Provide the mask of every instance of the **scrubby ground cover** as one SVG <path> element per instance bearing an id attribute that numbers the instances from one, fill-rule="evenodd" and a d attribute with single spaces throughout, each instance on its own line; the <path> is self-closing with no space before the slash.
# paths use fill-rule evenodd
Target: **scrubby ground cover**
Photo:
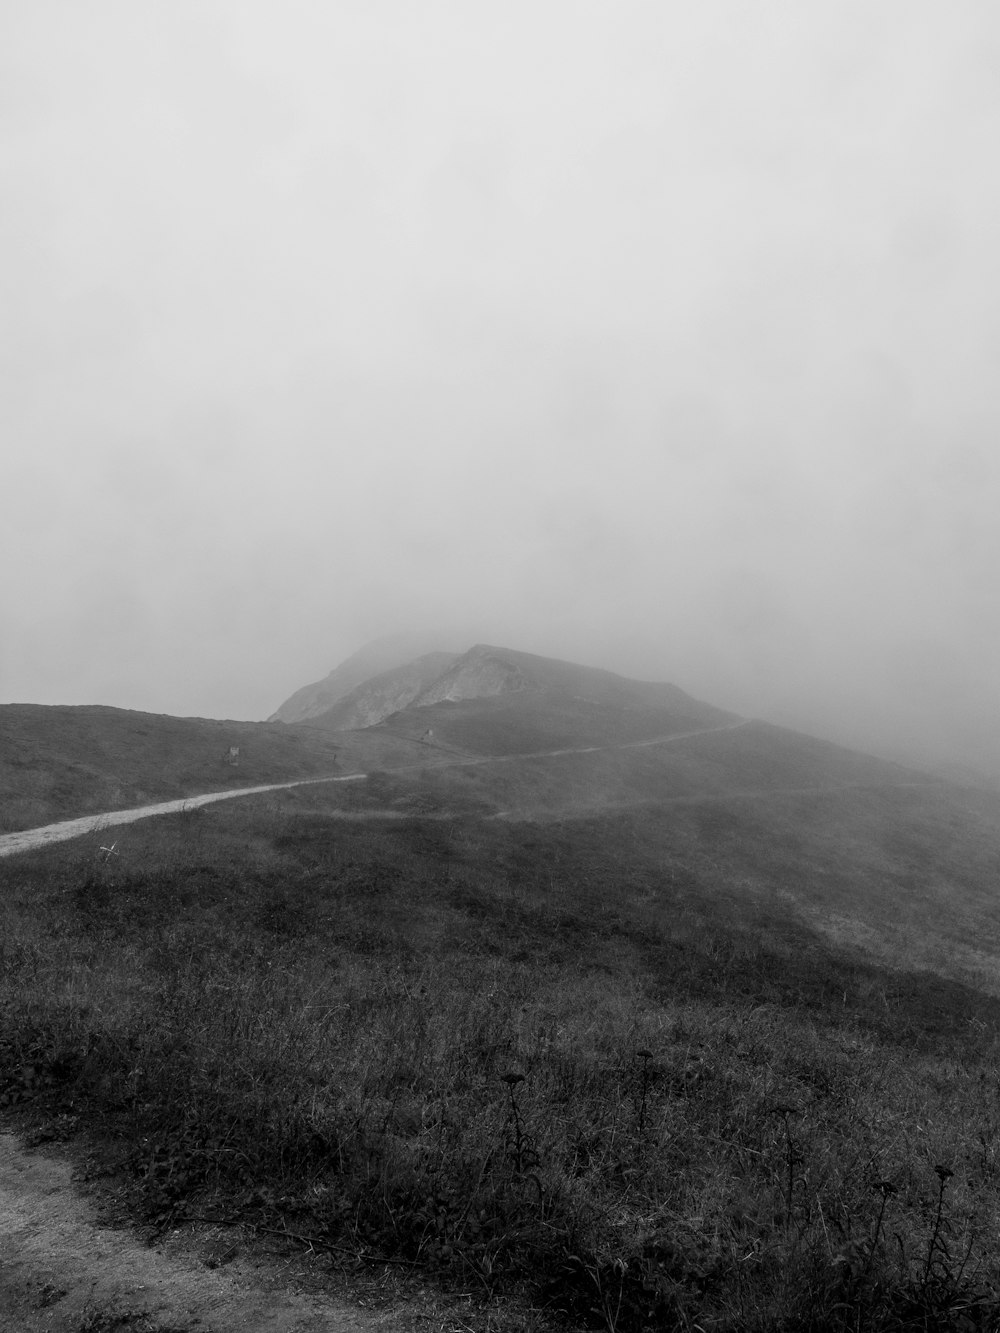
<path id="1" fill-rule="evenodd" d="M 892 968 L 832 942 L 791 913 L 779 890 L 811 862 L 790 841 L 770 847 L 737 809 L 690 810 L 674 822 L 645 809 L 595 819 L 525 823 L 444 812 L 455 792 L 436 774 L 406 791 L 388 774 L 341 796 L 335 819 L 317 788 L 133 826 L 117 858 L 101 860 L 91 839 L 0 864 L 0 1100 L 54 1134 L 85 1122 L 126 1144 L 139 1207 L 162 1226 L 190 1216 L 236 1219 L 296 1234 L 339 1255 L 389 1259 L 489 1293 L 519 1291 L 555 1321 L 593 1329 L 844 1330 L 989 1329 L 998 1325 L 1000 1130 L 996 1000 L 956 979 Z M 378 806 L 397 809 L 392 821 L 363 818 Z"/>

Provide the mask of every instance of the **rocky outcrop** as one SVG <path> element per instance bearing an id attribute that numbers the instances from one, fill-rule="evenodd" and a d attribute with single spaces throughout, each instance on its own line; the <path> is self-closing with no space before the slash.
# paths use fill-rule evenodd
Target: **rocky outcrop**
<path id="1" fill-rule="evenodd" d="M 374 640 L 334 668 L 323 680 L 304 686 L 291 695 L 267 720 L 291 723 L 308 721 L 319 718 L 357 688 L 374 677 L 393 670 L 441 646 L 427 638 L 410 634 L 391 636 Z"/>
<path id="2" fill-rule="evenodd" d="M 518 665 L 504 656 L 501 651 L 479 645 L 457 659 L 417 696 L 414 701 L 418 706 L 440 702 L 489 697 L 530 688 L 531 680 Z"/>
<path id="3" fill-rule="evenodd" d="M 362 683 L 328 709 L 313 718 L 313 723 L 334 730 L 353 730 L 372 726 L 413 703 L 429 685 L 443 675 L 456 659 L 456 655 L 447 653 L 430 653 L 395 669 L 376 675 Z"/>

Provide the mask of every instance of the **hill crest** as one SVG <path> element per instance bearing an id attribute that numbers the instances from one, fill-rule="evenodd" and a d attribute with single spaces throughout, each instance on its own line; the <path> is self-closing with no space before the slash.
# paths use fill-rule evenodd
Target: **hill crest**
<path id="1" fill-rule="evenodd" d="M 330 731 L 388 729 L 416 740 L 430 730 L 448 746 L 494 749 L 502 753 L 528 752 L 551 745 L 610 743 L 672 733 L 691 727 L 715 726 L 734 720 L 735 715 L 697 700 L 674 684 L 632 680 L 607 670 L 479 642 L 463 654 L 431 653 L 367 678 L 327 709 L 311 714 L 308 724 Z"/>
<path id="2" fill-rule="evenodd" d="M 410 634 L 398 634 L 379 638 L 371 641 L 333 668 L 323 679 L 301 687 L 294 691 L 266 721 L 292 723 L 310 721 L 326 713 L 355 690 L 373 678 L 407 665 L 421 656 L 440 651 L 440 645 L 429 637 Z"/>

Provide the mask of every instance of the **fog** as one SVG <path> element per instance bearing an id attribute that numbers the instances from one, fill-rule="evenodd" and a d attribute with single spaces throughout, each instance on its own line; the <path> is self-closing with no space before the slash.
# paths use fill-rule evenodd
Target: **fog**
<path id="1" fill-rule="evenodd" d="M 482 639 L 675 682 L 707 700 L 873 748 L 1000 769 L 1000 388 L 999 10 L 992 0 L 768 0 L 512 0 L 490 5 L 458 0 L 172 0 L 36 0 L 0 10 L 0 701 L 97 702 L 170 713 L 259 718 L 377 634 L 439 626 L 446 647 Z"/>

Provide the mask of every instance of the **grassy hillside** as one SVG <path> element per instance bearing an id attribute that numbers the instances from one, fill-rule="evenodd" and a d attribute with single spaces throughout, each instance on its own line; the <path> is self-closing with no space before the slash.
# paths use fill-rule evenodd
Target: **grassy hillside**
<path id="1" fill-rule="evenodd" d="M 131 826 L 114 861 L 99 860 L 95 838 L 0 862 L 0 1099 L 51 1135 L 101 1123 L 125 1147 L 137 1208 L 162 1227 L 203 1215 L 286 1229 L 345 1261 L 386 1259 L 483 1294 L 519 1292 L 531 1309 L 518 1322 L 604 1329 L 825 1330 L 995 1329 L 1000 1318 L 1000 1085 L 997 1081 L 1000 826 L 998 798 L 926 782 L 901 769 L 761 724 L 655 745 L 523 759 L 511 751 L 562 734 L 566 721 L 530 712 L 502 758 L 452 761 L 387 726 L 362 735 L 387 760 L 365 783 L 307 788 Z M 434 731 L 480 744 L 502 705 L 440 704 Z M 393 769 L 408 743 L 427 763 Z"/>
<path id="2" fill-rule="evenodd" d="M 685 737 L 662 745 L 624 746 L 596 752 L 466 761 L 377 773 L 366 782 L 301 794 L 298 803 L 334 820 L 337 814 L 452 817 L 474 814 L 497 823 L 523 825 L 544 861 L 593 853 L 601 863 L 605 848 L 617 848 L 638 893 L 654 894 L 663 883 L 686 887 L 697 897 L 708 892 L 725 895 L 739 905 L 769 901 L 776 912 L 816 929 L 833 944 L 857 945 L 883 963 L 930 969 L 1000 996 L 1000 897 L 1000 796 L 943 782 L 795 733 L 755 722 L 736 730 Z"/>
<path id="3" fill-rule="evenodd" d="M 416 747 L 389 736 L 357 740 L 304 726 L 182 718 L 103 707 L 53 707 L 37 705 L 1 705 L 0 710 L 0 832 L 32 827 L 65 818 L 205 792 L 349 771 L 358 764 L 403 763 L 417 752 Z M 225 762 L 231 745 L 241 747 L 238 767 Z"/>
<path id="4" fill-rule="evenodd" d="M 530 664 L 545 687 L 500 697 L 403 709 L 381 726 L 333 733 L 325 723 L 354 719 L 357 709 L 327 714 L 324 725 L 239 722 L 175 717 L 102 707 L 0 706 L 0 832 L 28 828 L 60 819 L 213 791 L 338 773 L 445 760 L 453 750 L 484 754 L 610 743 L 671 733 L 693 726 L 712 726 L 729 716 L 668 686 L 653 686 L 521 654 L 507 656 Z M 420 680 L 452 659 L 439 654 L 410 668 Z M 238 767 L 226 762 L 231 745 L 240 747 Z M 588 683 L 593 699 L 574 696 L 570 691 Z M 436 732 L 433 746 L 422 742 L 429 727 Z M 462 660 L 471 671 L 478 660 L 469 653 Z"/>
<path id="5" fill-rule="evenodd" d="M 527 754 L 546 749 L 612 745 L 667 736 L 690 730 L 718 727 L 736 720 L 733 715 L 693 701 L 670 708 L 641 704 L 628 707 L 581 699 L 560 691 L 535 689 L 485 698 L 441 702 L 403 710 L 386 719 L 378 728 L 396 736 L 421 737 L 431 730 L 434 743 L 450 749 L 485 755 Z"/>

